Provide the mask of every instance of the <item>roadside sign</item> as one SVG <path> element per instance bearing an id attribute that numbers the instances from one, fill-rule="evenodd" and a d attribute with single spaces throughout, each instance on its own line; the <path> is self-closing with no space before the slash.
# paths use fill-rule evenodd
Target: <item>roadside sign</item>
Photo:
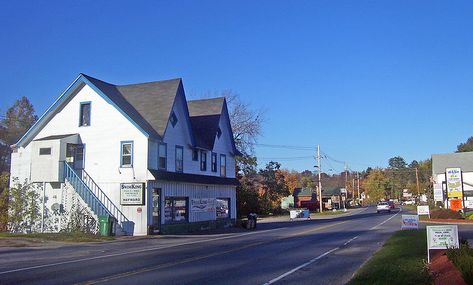
<path id="1" fill-rule="evenodd" d="M 438 201 L 443 202 L 444 198 L 443 197 L 443 193 L 442 184 L 440 183 L 435 183 L 434 186 L 434 201 L 436 202 Z"/>
<path id="2" fill-rule="evenodd" d="M 428 255 L 428 263 L 430 263 L 430 250 L 433 249 L 459 248 L 458 229 L 457 225 L 443 225 L 439 226 L 426 226 L 427 235 Z"/>
<path id="3" fill-rule="evenodd" d="M 419 224 L 419 220 L 418 215 L 402 215 L 401 225 L 401 229 L 418 229 Z"/>
<path id="4" fill-rule="evenodd" d="M 447 195 L 450 198 L 456 198 L 454 197 L 461 198 L 462 196 L 462 179 L 461 168 L 447 168 L 446 171 Z"/>
<path id="5" fill-rule="evenodd" d="M 423 205 L 425 206 L 417 206 L 417 214 L 420 215 L 428 215 L 430 216 L 429 206 L 427 205 Z"/>
<path id="6" fill-rule="evenodd" d="M 450 200 L 449 201 L 450 205 L 450 209 L 454 211 L 458 211 L 463 209 L 462 200 L 458 199 L 452 199 Z"/>

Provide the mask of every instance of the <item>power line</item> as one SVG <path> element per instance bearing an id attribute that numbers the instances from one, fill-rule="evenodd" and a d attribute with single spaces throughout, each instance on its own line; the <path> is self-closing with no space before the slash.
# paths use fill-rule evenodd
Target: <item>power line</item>
<path id="1" fill-rule="evenodd" d="M 301 150 L 314 151 L 315 149 L 314 147 L 306 146 L 302 146 L 286 145 L 282 145 L 264 144 L 260 144 L 256 143 L 255 146 L 262 147 L 273 148 L 286 149 L 297 150 Z"/>

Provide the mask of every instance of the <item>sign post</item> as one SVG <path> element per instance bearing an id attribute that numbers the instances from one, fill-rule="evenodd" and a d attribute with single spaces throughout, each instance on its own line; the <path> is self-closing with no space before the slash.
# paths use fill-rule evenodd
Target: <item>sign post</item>
<path id="1" fill-rule="evenodd" d="M 455 248 L 459 248 L 458 229 L 457 225 L 443 225 L 439 226 L 426 226 L 427 236 L 428 258 L 428 263 L 430 263 L 430 249 L 442 249 Z"/>
<path id="2" fill-rule="evenodd" d="M 446 172 L 445 173 L 446 177 L 447 191 L 447 196 L 448 202 L 452 199 L 461 199 L 463 202 L 463 188 L 462 173 L 461 168 L 446 168 Z"/>

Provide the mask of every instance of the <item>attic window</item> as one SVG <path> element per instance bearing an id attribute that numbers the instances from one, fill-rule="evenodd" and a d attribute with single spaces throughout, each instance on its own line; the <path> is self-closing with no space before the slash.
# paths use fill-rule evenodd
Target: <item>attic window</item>
<path id="1" fill-rule="evenodd" d="M 177 117 L 174 112 L 175 111 L 173 111 L 170 117 L 170 121 L 173 127 L 175 127 L 175 125 L 176 125 L 178 121 Z"/>
<path id="2" fill-rule="evenodd" d="M 222 132 L 220 128 L 220 126 L 217 131 L 217 137 L 220 138 L 222 134 Z"/>

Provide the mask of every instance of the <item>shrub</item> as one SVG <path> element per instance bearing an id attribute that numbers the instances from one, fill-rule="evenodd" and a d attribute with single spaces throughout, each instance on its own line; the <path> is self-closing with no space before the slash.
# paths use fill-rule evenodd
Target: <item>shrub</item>
<path id="1" fill-rule="evenodd" d="M 431 211 L 430 216 L 433 219 L 463 219 L 463 217 L 461 213 L 448 209 L 435 209 Z"/>
<path id="2" fill-rule="evenodd" d="M 467 284 L 473 285 L 473 250 L 469 247 L 468 243 L 461 243 L 460 248 L 456 249 L 447 249 L 447 256 L 459 270 L 461 273 L 463 278 Z"/>

